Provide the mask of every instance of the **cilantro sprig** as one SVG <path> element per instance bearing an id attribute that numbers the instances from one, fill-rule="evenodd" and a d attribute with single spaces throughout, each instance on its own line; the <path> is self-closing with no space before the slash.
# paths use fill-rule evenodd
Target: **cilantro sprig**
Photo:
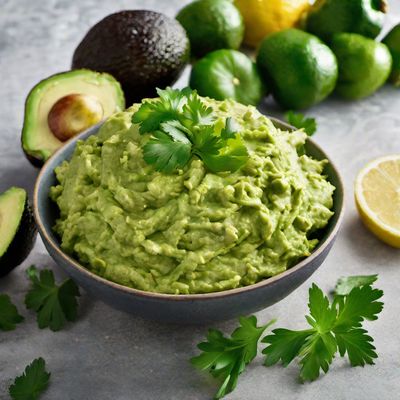
<path id="1" fill-rule="evenodd" d="M 366 330 L 362 328 L 362 323 L 366 320 L 376 320 L 383 307 L 383 303 L 378 301 L 383 295 L 383 291 L 373 288 L 370 284 L 353 287 L 347 295 L 335 295 L 331 303 L 317 285 L 313 284 L 309 291 L 309 307 L 310 315 L 305 316 L 310 328 L 305 330 L 297 331 L 286 329 L 275 329 L 272 334 L 265 337 L 262 341 L 268 345 L 262 352 L 266 355 L 265 366 L 273 365 L 281 361 L 284 366 L 289 365 L 296 357 L 300 357 L 300 381 L 312 381 L 319 377 L 321 370 L 327 373 L 337 351 L 343 358 L 347 353 L 351 366 L 363 366 L 367 364 L 374 364 L 374 360 L 377 356 L 372 338 Z"/>
<path id="2" fill-rule="evenodd" d="M 383 308 L 383 303 L 379 300 L 383 295 L 382 291 L 372 287 L 378 275 L 341 277 L 335 289 L 342 294 L 335 294 L 331 302 L 317 285 L 313 284 L 309 291 L 309 301 L 308 305 L 310 314 L 305 317 L 309 325 L 308 329 L 298 331 L 281 328 L 274 330 L 260 341 L 268 345 L 262 352 L 266 356 L 264 365 L 270 366 L 280 362 L 286 367 L 296 358 L 300 358 L 300 381 L 316 380 L 322 371 L 327 372 L 337 353 L 342 357 L 347 356 L 352 366 L 362 366 L 373 363 L 377 356 L 372 339 L 362 325 L 365 320 L 375 321 Z M 235 389 L 239 376 L 245 368 L 257 355 L 257 345 L 264 332 L 274 321 L 258 328 L 256 316 L 239 318 L 240 326 L 232 334 L 230 338 L 225 336 L 218 330 L 210 329 L 206 341 L 197 346 L 202 351 L 200 355 L 191 359 L 192 364 L 199 369 L 208 371 L 215 377 L 221 378 L 223 382 L 214 399 L 219 399 Z"/>
<path id="3" fill-rule="evenodd" d="M 44 269 L 39 272 L 34 265 L 27 269 L 27 277 L 32 281 L 32 286 L 25 298 L 25 303 L 28 309 L 34 309 L 37 313 L 37 318 L 38 326 L 42 329 L 48 327 L 54 331 L 58 331 L 65 325 L 66 321 L 74 321 L 77 317 L 77 311 L 78 305 L 76 297 L 80 296 L 79 289 L 77 285 L 70 279 L 65 280 L 60 286 L 55 283 L 54 275 L 51 270 Z"/>
<path id="4" fill-rule="evenodd" d="M 378 279 L 378 275 L 374 274 L 375 275 L 363 275 L 355 276 L 341 277 L 337 282 L 334 293 L 337 295 L 344 296 L 349 294 L 353 288 L 357 287 L 361 287 L 365 285 L 373 285 L 376 281 Z"/>
<path id="5" fill-rule="evenodd" d="M 258 327 L 255 315 L 247 318 L 243 317 L 239 318 L 240 326 L 231 335 L 231 337 L 225 337 L 220 330 L 210 329 L 207 336 L 207 341 L 199 344 L 198 347 L 202 352 L 199 356 L 192 358 L 191 362 L 197 369 L 209 371 L 213 376 L 222 380 L 222 384 L 214 398 L 218 400 L 234 390 L 237 384 L 239 375 L 243 372 L 246 366 L 254 359 L 257 354 L 257 345 L 261 336 L 268 327 L 276 321 L 271 321 L 266 325 Z"/>
<path id="6" fill-rule="evenodd" d="M 216 122 L 217 119 L 212 108 L 207 106 L 196 93 L 188 88 L 181 90 L 168 88 L 164 90 L 157 89 L 160 99 L 144 102 L 132 118 L 132 123 L 140 124 L 139 133 L 144 134 L 151 133 L 149 141 L 143 146 L 143 158 L 149 164 L 154 165 L 155 169 L 169 174 L 178 168 L 183 168 L 195 154 L 199 157 L 210 171 L 215 172 L 229 171 L 233 172 L 242 167 L 248 161 L 248 151 L 238 131 L 239 130 L 230 117 L 226 119 L 225 126 L 222 130 Z"/>
<path id="7" fill-rule="evenodd" d="M 46 370 L 45 362 L 43 358 L 39 358 L 32 361 L 25 369 L 24 373 L 16 378 L 14 382 L 9 389 L 9 394 L 13 400 L 37 400 L 43 392 L 47 389 L 49 383 L 50 375 Z"/>
<path id="8" fill-rule="evenodd" d="M 311 136 L 316 132 L 317 128 L 317 123 L 315 118 L 306 118 L 303 114 L 299 113 L 296 113 L 292 111 L 288 111 L 285 115 L 285 117 L 288 123 L 299 129 L 304 129 L 304 130 L 308 136 Z"/>
<path id="9" fill-rule="evenodd" d="M 24 319 L 19 313 L 16 306 L 12 303 L 10 297 L 6 294 L 0 294 L 0 330 L 7 331 L 14 330 L 17 324 L 23 321 Z"/>

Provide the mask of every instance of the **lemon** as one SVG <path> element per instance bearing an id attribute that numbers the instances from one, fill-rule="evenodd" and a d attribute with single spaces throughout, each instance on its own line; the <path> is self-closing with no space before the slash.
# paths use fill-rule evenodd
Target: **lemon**
<path id="1" fill-rule="evenodd" d="M 272 33 L 296 26 L 300 20 L 304 12 L 310 8 L 309 0 L 235 0 L 235 4 L 239 9 L 243 16 L 245 24 L 245 36 L 244 43 L 249 45 L 255 47 L 260 43 L 262 39 Z"/>
<path id="2" fill-rule="evenodd" d="M 361 218 L 366 226 L 371 231 L 380 239 L 386 243 L 400 249 L 400 154 L 396 154 L 380 158 L 373 161 L 361 170 L 356 180 L 355 187 L 355 199 Z"/>

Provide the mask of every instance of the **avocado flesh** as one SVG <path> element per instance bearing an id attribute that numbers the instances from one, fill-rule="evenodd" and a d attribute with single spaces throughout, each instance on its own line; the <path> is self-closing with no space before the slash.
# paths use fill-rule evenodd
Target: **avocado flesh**
<path id="1" fill-rule="evenodd" d="M 0 277 L 5 275 L 25 260 L 32 249 L 35 242 L 37 232 L 35 223 L 29 206 L 26 192 L 22 189 L 13 187 L 0 195 Z"/>
<path id="2" fill-rule="evenodd" d="M 32 89 L 27 98 L 25 108 L 24 126 L 22 132 L 22 146 L 25 153 L 32 163 L 37 166 L 42 164 L 59 148 L 64 144 L 58 139 L 49 128 L 48 121 L 48 115 L 53 106 L 57 101 L 66 96 L 74 93 L 89 95 L 96 97 L 100 102 L 104 111 L 104 120 L 114 113 L 125 109 L 125 99 L 120 85 L 111 75 L 87 70 L 75 70 L 54 75 L 40 82 Z"/>

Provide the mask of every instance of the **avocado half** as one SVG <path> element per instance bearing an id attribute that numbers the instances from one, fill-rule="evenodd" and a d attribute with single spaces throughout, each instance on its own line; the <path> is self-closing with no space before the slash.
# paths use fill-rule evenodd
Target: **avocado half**
<path id="1" fill-rule="evenodd" d="M 27 195 L 24 189 L 13 187 L 0 195 L 0 277 L 4 276 L 24 261 L 31 251 L 34 245 L 36 239 L 37 231 L 34 219 L 29 204 Z"/>
<path id="2" fill-rule="evenodd" d="M 146 10 L 126 10 L 109 15 L 99 22 L 89 30 L 76 49 L 73 56 L 72 68 L 86 68 L 97 71 L 110 73 L 121 83 L 128 105 L 148 97 L 156 97 L 156 88 L 164 88 L 173 84 L 180 76 L 190 57 L 190 49 L 189 40 L 184 29 L 179 22 L 160 13 Z"/>
<path id="3" fill-rule="evenodd" d="M 37 84 L 30 92 L 26 100 L 24 122 L 21 140 L 24 153 L 34 166 L 41 166 L 56 150 L 62 146 L 66 138 L 60 135 L 56 136 L 50 127 L 51 120 L 49 118 L 56 104 L 68 103 L 68 99 L 75 96 L 88 98 L 97 105 L 101 112 L 100 120 L 92 120 L 95 123 L 125 109 L 125 100 L 120 84 L 115 78 L 108 74 L 95 72 L 89 70 L 82 69 L 60 73 L 48 77 Z M 72 124 L 84 121 L 92 121 L 86 110 L 69 107 L 72 111 L 65 117 Z M 87 128 L 91 125 L 78 125 Z M 62 103 L 62 99 L 67 100 Z"/>

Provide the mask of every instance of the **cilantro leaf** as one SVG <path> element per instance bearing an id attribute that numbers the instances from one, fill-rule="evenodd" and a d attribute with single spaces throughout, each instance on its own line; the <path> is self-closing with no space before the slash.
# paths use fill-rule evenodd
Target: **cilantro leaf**
<path id="1" fill-rule="evenodd" d="M 149 100 L 143 103 L 137 112 L 133 115 L 132 120 L 133 123 L 140 124 L 140 133 L 152 132 L 160 128 L 160 123 L 171 120 L 177 120 L 182 109 L 187 100 L 188 90 L 186 89 L 182 90 L 172 89 L 168 87 L 165 90 L 157 89 L 157 92 L 160 97 L 159 100 Z"/>
<path id="2" fill-rule="evenodd" d="M 145 161 L 149 164 L 154 164 L 156 169 L 156 170 L 168 173 L 172 172 L 175 168 L 183 168 L 189 160 L 191 156 L 191 150 L 192 146 L 190 142 L 185 142 L 173 140 L 170 136 L 158 130 L 149 141 L 145 145 L 143 149 L 143 156 Z"/>
<path id="3" fill-rule="evenodd" d="M 203 151 L 198 153 L 200 157 L 209 169 L 214 172 L 220 172 L 227 171 L 234 172 L 236 171 L 245 165 L 248 159 L 248 152 L 240 136 L 238 136 L 234 139 L 230 139 L 220 146 L 219 151 L 217 154 L 208 153 Z"/>
<path id="4" fill-rule="evenodd" d="M 148 164 L 154 164 L 157 171 L 169 173 L 178 168 L 183 168 L 194 154 L 201 158 L 207 168 L 213 172 L 229 171 L 233 172 L 242 167 L 248 161 L 248 151 L 238 131 L 240 127 L 237 126 L 232 118 L 227 118 L 224 129 L 218 128 L 219 123 L 216 119 L 212 108 L 204 104 L 197 92 L 192 91 L 188 88 L 181 90 L 168 89 L 158 91 L 159 99 L 144 102 L 132 118 L 132 122 L 140 124 L 140 133 L 151 133 L 152 135 L 149 141 L 143 147 L 144 159 Z"/>
<path id="5" fill-rule="evenodd" d="M 239 318 L 240 326 L 232 333 L 230 338 L 225 337 L 219 330 L 210 329 L 207 337 L 207 341 L 199 344 L 198 348 L 203 352 L 199 355 L 191 359 L 191 363 L 197 368 L 201 370 L 208 370 L 214 377 L 222 379 L 222 384 L 214 398 L 218 400 L 234 390 L 237 384 L 238 378 L 245 368 L 255 357 L 257 353 L 257 345 L 260 338 L 264 331 L 275 321 L 271 321 L 266 325 L 259 327 L 257 325 L 257 320 L 255 316 L 247 317 L 243 317 Z"/>
<path id="6" fill-rule="evenodd" d="M 311 288 L 309 290 L 309 301 L 308 305 L 311 317 L 306 317 L 307 320 L 313 328 L 319 329 L 321 331 L 327 331 L 331 330 L 336 319 L 336 310 L 333 305 L 331 308 L 330 304 L 329 299 L 324 295 L 322 291 L 316 284 L 312 284 Z"/>
<path id="7" fill-rule="evenodd" d="M 221 135 L 216 135 L 213 127 L 209 126 L 205 126 L 198 129 L 194 137 L 194 153 L 198 155 L 209 169 L 214 172 L 230 171 L 233 172 L 242 167 L 248 161 L 248 152 L 240 135 L 236 133 L 233 137 L 231 133 L 224 133 L 225 138 Z"/>
<path id="8" fill-rule="evenodd" d="M 6 294 L 0 294 L 0 329 L 4 331 L 9 331 L 15 329 L 17 324 L 23 321 L 24 319 L 18 312 L 17 308 L 11 301 L 10 297 Z"/>
<path id="9" fill-rule="evenodd" d="M 34 360 L 31 364 L 26 367 L 24 372 L 21 376 L 17 377 L 9 389 L 9 394 L 13 400 L 35 400 L 39 398 L 43 391 L 45 391 L 48 385 L 51 374 L 46 371 L 45 366 L 45 362 L 43 358 L 39 358 Z"/>
<path id="10" fill-rule="evenodd" d="M 367 364 L 373 364 L 373 360 L 377 357 L 372 339 L 366 330 L 362 329 L 362 323 L 366 320 L 376 320 L 383 307 L 383 303 L 378 300 L 384 295 L 381 290 L 372 288 L 370 284 L 362 286 L 356 286 L 346 295 L 335 295 L 332 303 L 314 283 L 309 291 L 309 307 L 310 315 L 305 317 L 312 329 L 297 331 L 285 329 L 276 329 L 262 340 L 268 346 L 262 351 L 266 356 L 265 365 L 269 366 L 281 362 L 285 366 L 291 363 L 296 357 L 300 357 L 300 379 L 304 381 L 317 379 L 322 369 L 326 374 L 338 350 L 342 357 L 347 355 L 352 366 L 363 366 Z"/>
<path id="11" fill-rule="evenodd" d="M 337 332 L 348 329 L 352 327 L 360 327 L 362 322 L 365 320 L 376 320 L 383 307 L 383 303 L 378 301 L 383 295 L 383 290 L 375 289 L 368 285 L 366 286 L 353 288 L 347 296 L 335 297 L 335 302 L 338 306 L 338 313 L 334 328 Z"/>
<path id="12" fill-rule="evenodd" d="M 37 312 L 37 319 L 39 328 L 50 327 L 51 330 L 56 331 L 60 330 L 65 324 L 67 320 L 72 321 L 76 320 L 77 316 L 77 311 L 78 305 L 76 297 L 80 296 L 79 289 L 75 283 L 70 279 L 65 280 L 59 287 L 55 282 L 53 271 L 47 270 L 43 270 L 39 272 L 33 265 L 27 269 L 27 274 L 32 283 L 32 287 L 25 297 L 25 303 L 28 309 L 32 309 Z"/>
<path id="13" fill-rule="evenodd" d="M 304 129 L 308 136 L 312 136 L 316 131 L 317 130 L 317 126 L 316 119 L 314 118 L 306 118 L 303 114 L 299 113 L 296 113 L 292 111 L 290 111 L 285 114 L 285 117 L 288 123 L 299 129 Z"/>
<path id="14" fill-rule="evenodd" d="M 338 281 L 336 285 L 334 293 L 337 295 L 348 295 L 353 288 L 362 286 L 367 285 L 371 285 L 378 279 L 378 275 L 365 275 L 355 276 L 341 277 Z"/>
<path id="15" fill-rule="evenodd" d="M 192 91 L 189 96 L 186 103 L 183 108 L 183 116 L 187 122 L 188 121 L 190 125 L 212 125 L 216 118 L 213 114 L 213 109 L 205 105 L 201 100 L 196 91 Z"/>
<path id="16" fill-rule="evenodd" d="M 224 139 L 231 139 L 235 138 L 237 133 L 239 132 L 240 128 L 232 117 L 228 117 L 226 120 L 225 125 L 221 132 L 221 137 Z"/>
<path id="17" fill-rule="evenodd" d="M 300 376 L 301 381 L 314 380 L 318 378 L 320 374 L 320 369 L 327 373 L 337 350 L 337 346 L 335 338 L 331 332 L 324 332 L 322 333 L 317 331 L 307 338 L 307 339 L 299 353 L 301 369 Z"/>
<path id="18" fill-rule="evenodd" d="M 269 366 L 273 365 L 281 361 L 283 366 L 288 366 L 299 353 L 301 348 L 303 347 L 306 341 L 311 335 L 313 331 L 312 330 L 296 331 L 280 328 L 272 331 L 272 334 L 267 336 L 262 339 L 262 343 L 267 343 L 270 345 L 264 349 L 262 353 L 266 355 L 264 365 Z"/>
<path id="19" fill-rule="evenodd" d="M 176 141 L 184 143 L 191 143 L 189 139 L 188 140 L 188 135 L 190 138 L 190 131 L 186 128 L 178 121 L 167 121 L 169 122 L 165 122 L 160 125 L 161 131 L 168 134 L 174 141 Z"/>
<path id="20" fill-rule="evenodd" d="M 375 351 L 375 348 L 373 344 L 373 339 L 368 335 L 366 330 L 359 328 L 354 329 L 351 329 L 346 332 L 338 333 L 335 334 L 338 346 L 339 352 L 342 357 L 347 353 L 352 366 L 363 366 L 366 364 L 374 365 L 374 359 L 378 357 Z"/>

